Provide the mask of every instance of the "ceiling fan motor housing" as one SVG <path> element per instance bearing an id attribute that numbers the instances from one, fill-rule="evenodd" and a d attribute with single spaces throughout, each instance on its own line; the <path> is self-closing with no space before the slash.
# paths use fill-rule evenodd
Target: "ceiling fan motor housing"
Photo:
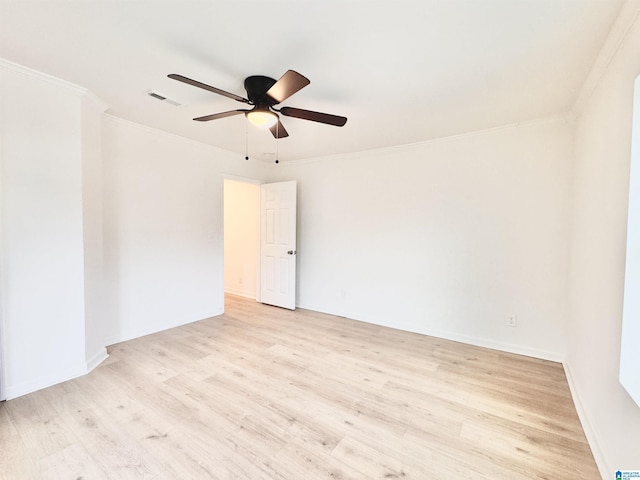
<path id="1" fill-rule="evenodd" d="M 244 82 L 244 86 L 247 93 L 248 98 L 251 103 L 257 106 L 272 106 L 278 102 L 265 93 L 277 82 L 274 78 L 258 75 L 247 77 Z"/>

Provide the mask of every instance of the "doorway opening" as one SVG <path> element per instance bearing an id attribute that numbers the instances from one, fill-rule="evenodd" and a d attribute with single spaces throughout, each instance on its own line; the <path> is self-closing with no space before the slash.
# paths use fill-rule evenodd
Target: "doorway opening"
<path id="1" fill-rule="evenodd" d="M 258 296 L 258 284 L 260 237 L 260 182 L 249 179 L 224 178 L 224 292 L 256 300 Z"/>

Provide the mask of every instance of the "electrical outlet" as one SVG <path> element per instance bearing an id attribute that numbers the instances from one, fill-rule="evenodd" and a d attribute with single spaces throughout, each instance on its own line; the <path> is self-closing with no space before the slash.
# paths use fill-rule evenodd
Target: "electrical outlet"
<path id="1" fill-rule="evenodd" d="M 515 315 L 511 315 L 507 317 L 506 321 L 506 325 L 510 327 L 516 327 L 517 325 L 517 316 Z"/>

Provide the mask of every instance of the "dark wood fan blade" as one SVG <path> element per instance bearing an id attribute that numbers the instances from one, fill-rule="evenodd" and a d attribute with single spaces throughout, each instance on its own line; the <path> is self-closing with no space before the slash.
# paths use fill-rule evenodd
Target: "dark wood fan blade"
<path id="1" fill-rule="evenodd" d="M 203 121 L 201 122 L 208 121 L 223 118 L 236 115 L 250 111 L 245 109 L 240 109 L 218 113 L 195 118 L 192 120 L 199 121 Z"/>
<path id="2" fill-rule="evenodd" d="M 169 74 L 168 77 L 175 80 L 209 91 L 244 103 L 250 103 L 248 99 L 240 96 L 217 88 L 203 83 L 178 74 Z"/>
<path id="3" fill-rule="evenodd" d="M 323 113 L 289 107 L 282 107 L 279 112 L 286 116 L 332 125 L 341 127 L 345 125 L 347 121 L 346 117 L 339 116 Z"/>
<path id="4" fill-rule="evenodd" d="M 288 137 L 288 133 L 278 118 L 278 122 L 276 124 L 269 128 L 271 132 L 275 138 L 283 138 Z"/>
<path id="5" fill-rule="evenodd" d="M 292 70 L 288 70 L 274 85 L 270 87 L 266 94 L 278 103 L 283 101 L 309 84 L 310 84 L 310 80 L 297 72 Z"/>

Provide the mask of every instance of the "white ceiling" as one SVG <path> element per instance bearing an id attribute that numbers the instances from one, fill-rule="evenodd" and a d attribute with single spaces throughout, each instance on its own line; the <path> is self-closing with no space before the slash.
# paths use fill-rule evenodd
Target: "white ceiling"
<path id="1" fill-rule="evenodd" d="M 0 0 L 0 57 L 88 88 L 109 106 L 109 114 L 244 154 L 248 135 L 249 153 L 253 158 L 272 161 L 277 148 L 280 161 L 310 158 L 410 143 L 569 112 L 621 7 L 622 0 L 357 0 L 64 0 Z M 242 82 L 246 76 L 260 74 L 278 78 L 289 68 L 309 77 L 311 84 L 285 101 L 283 105 L 348 116 L 347 126 L 341 128 L 285 117 L 282 121 L 291 136 L 276 143 L 269 132 L 246 126 L 244 115 L 204 123 L 191 121 L 193 117 L 244 107 L 233 100 L 168 79 L 166 74 L 177 73 L 246 97 Z M 151 89 L 182 103 L 177 108 L 145 94 Z"/>

